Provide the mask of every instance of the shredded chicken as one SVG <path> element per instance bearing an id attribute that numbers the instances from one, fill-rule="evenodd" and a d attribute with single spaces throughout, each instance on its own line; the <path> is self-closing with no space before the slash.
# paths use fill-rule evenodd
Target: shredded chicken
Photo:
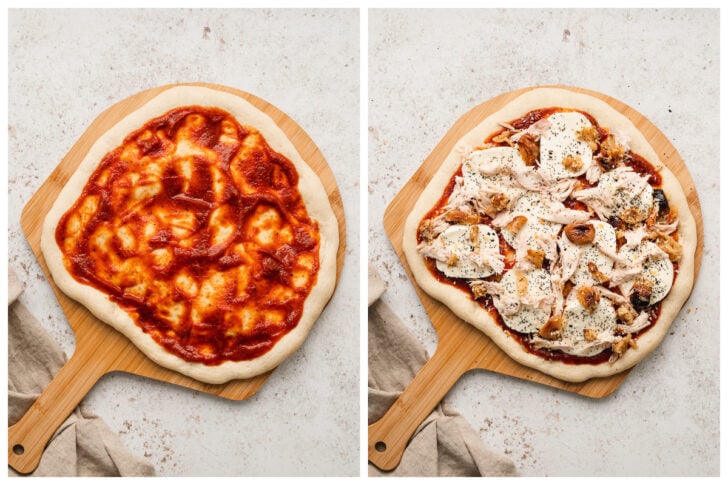
<path id="1" fill-rule="evenodd" d="M 673 221 L 675 222 L 669 223 L 663 223 L 657 222 L 652 228 L 654 231 L 662 233 L 667 235 L 671 234 L 677 230 L 678 224 L 678 220 Z"/>
<path id="2" fill-rule="evenodd" d="M 672 262 L 680 261 L 682 254 L 682 245 L 670 236 L 660 232 L 652 232 L 648 237 L 653 240 L 658 247 L 665 253 Z"/>
<path id="3" fill-rule="evenodd" d="M 417 246 L 418 252 L 424 256 L 440 261 L 444 262 L 448 260 L 450 253 L 446 249 L 440 240 L 434 240 L 430 242 L 423 242 Z"/>
<path id="4" fill-rule="evenodd" d="M 567 247 L 565 241 L 563 234 L 562 237 L 558 242 L 561 256 L 561 277 L 563 281 L 569 280 L 576 270 L 584 251 L 583 247 L 577 246 L 571 246 Z"/>
<path id="5" fill-rule="evenodd" d="M 636 228 L 628 230 L 622 231 L 625 238 L 624 246 L 630 248 L 639 246 L 642 241 L 648 234 L 646 230 L 641 226 L 637 226 Z"/>
<path id="6" fill-rule="evenodd" d="M 492 141 L 498 143 L 506 143 L 510 146 L 514 145 L 513 140 L 512 142 L 511 137 L 513 133 L 507 130 L 504 130 L 503 132 L 496 136 L 492 138 Z"/>
<path id="7" fill-rule="evenodd" d="M 543 186 L 540 191 L 542 198 L 546 198 L 557 201 L 562 202 L 567 199 L 574 189 L 578 181 L 577 179 L 571 178 L 566 178 L 548 186 Z"/>
<path id="8" fill-rule="evenodd" d="M 490 267 L 497 275 L 503 272 L 505 268 L 504 256 L 499 252 L 497 248 L 493 249 L 488 246 L 481 246 L 468 255 L 469 260 L 478 266 L 483 267 Z"/>
<path id="9" fill-rule="evenodd" d="M 538 349 L 558 350 L 569 353 L 575 348 L 574 344 L 571 340 L 567 339 L 553 341 L 536 336 L 532 340 L 534 347 Z"/>
<path id="10" fill-rule="evenodd" d="M 642 265 L 631 267 L 615 267 L 612 271 L 610 278 L 613 285 L 618 285 L 624 283 L 633 279 L 639 275 L 642 271 Z"/>
<path id="11" fill-rule="evenodd" d="M 521 306 L 521 301 L 517 297 L 510 295 L 501 293 L 496 295 L 492 295 L 493 304 L 500 314 L 506 316 L 510 316 L 516 314 L 520 310 Z"/>
<path id="12" fill-rule="evenodd" d="M 617 190 L 622 190 L 628 201 L 638 196 L 648 184 L 649 175 L 645 175 L 643 176 L 633 171 L 632 167 L 619 167 L 614 170 L 618 177 L 616 182 Z"/>
<path id="13" fill-rule="evenodd" d="M 605 255 L 612 259 L 616 263 L 625 266 L 628 264 L 625 258 L 618 254 L 608 246 L 607 242 L 600 239 L 594 239 L 594 245 Z"/>
<path id="14" fill-rule="evenodd" d="M 470 201 L 478 194 L 472 194 L 464 186 L 462 177 L 456 177 L 455 181 L 455 185 L 446 205 L 444 207 L 445 210 L 458 209 L 465 212 L 468 212 L 470 207 Z"/>
<path id="15" fill-rule="evenodd" d="M 545 133 L 551 128 L 551 122 L 547 118 L 543 118 L 528 127 L 527 132 L 538 138 Z"/>
<path id="16" fill-rule="evenodd" d="M 523 168 L 517 167 L 510 172 L 518 184 L 526 190 L 534 191 L 538 191 L 542 189 L 545 182 L 540 172 L 530 167 Z"/>
<path id="17" fill-rule="evenodd" d="M 553 200 L 544 202 L 548 210 L 547 214 L 542 217 L 548 221 L 561 224 L 570 224 L 584 222 L 588 221 L 592 216 L 589 212 L 571 209 L 567 208 L 561 203 Z"/>
<path id="18" fill-rule="evenodd" d="M 557 350 L 574 355 L 594 355 L 612 346 L 615 339 L 607 332 L 603 332 L 596 335 L 594 341 L 578 344 L 570 339 L 566 338 L 554 341 L 546 339 L 537 335 L 533 338 L 532 342 L 536 348 L 540 349 Z"/>
<path id="19" fill-rule="evenodd" d="M 646 187 L 649 176 L 641 176 L 630 167 L 623 166 L 615 169 L 613 171 L 617 178 L 614 184 L 614 188 L 610 190 L 605 187 L 601 186 L 575 191 L 573 195 L 575 199 L 587 203 L 602 220 L 607 219 L 613 208 L 616 202 L 616 193 L 621 192 L 626 200 L 631 200 L 638 196 Z"/>
<path id="20" fill-rule="evenodd" d="M 616 304 L 621 304 L 628 305 L 631 309 L 628 299 L 621 295 L 613 292 L 603 287 L 598 286 L 600 287 L 596 287 L 598 291 L 600 291 L 602 297 L 606 298 Z"/>
<path id="21" fill-rule="evenodd" d="M 631 324 L 625 325 L 617 325 L 616 328 L 617 331 L 623 334 L 634 334 L 642 330 L 647 327 L 650 323 L 649 318 L 649 314 L 645 312 L 641 312 L 638 316 L 634 318 Z"/>
<path id="22" fill-rule="evenodd" d="M 431 219 L 424 220 L 419 227 L 419 234 L 422 240 L 427 241 L 433 240 L 449 227 L 449 224 L 445 221 L 444 217 L 441 215 Z"/>
<path id="23" fill-rule="evenodd" d="M 564 282 L 557 273 L 552 273 L 550 278 L 552 286 L 552 293 L 554 297 L 552 304 L 552 315 L 561 315 L 563 311 L 564 301 L 563 291 L 564 289 Z"/>
<path id="24" fill-rule="evenodd" d="M 592 163 L 586 171 L 585 176 L 587 181 L 592 184 L 597 183 L 601 176 L 603 171 L 600 165 L 596 163 Z"/>
<path id="25" fill-rule="evenodd" d="M 651 230 L 656 223 L 659 213 L 659 206 L 656 202 L 652 207 L 647 216 L 644 220 L 644 223 L 647 229 Z"/>
<path id="26" fill-rule="evenodd" d="M 503 289 L 501 283 L 482 280 L 473 280 L 469 282 L 469 284 L 472 292 L 476 299 L 482 298 L 488 295 L 496 295 L 502 293 Z"/>

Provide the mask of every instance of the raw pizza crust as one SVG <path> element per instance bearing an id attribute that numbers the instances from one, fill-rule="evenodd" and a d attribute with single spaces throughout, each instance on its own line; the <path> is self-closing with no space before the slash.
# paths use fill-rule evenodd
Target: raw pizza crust
<path id="1" fill-rule="evenodd" d="M 267 115 L 241 97 L 225 92 L 198 86 L 181 86 L 167 89 L 120 121 L 96 141 L 62 190 L 45 219 L 41 239 L 41 248 L 56 285 L 67 295 L 82 304 L 97 317 L 125 335 L 147 356 L 160 365 L 207 383 L 218 384 L 234 379 L 250 378 L 264 373 L 274 368 L 301 346 L 334 291 L 336 280 L 336 259 L 339 243 L 338 223 L 321 180 L 304 160 L 279 126 Z M 148 121 L 176 107 L 187 105 L 200 105 L 220 108 L 232 114 L 242 126 L 253 126 L 264 136 L 271 148 L 287 157 L 295 166 L 299 176 L 298 189 L 302 196 L 311 219 L 318 222 L 320 234 L 320 264 L 317 280 L 305 302 L 304 309 L 297 326 L 279 340 L 270 351 L 254 359 L 236 362 L 229 361 L 213 366 L 187 361 L 168 352 L 147 334 L 117 305 L 102 292 L 92 287 L 81 284 L 70 275 L 63 263 L 63 256 L 55 240 L 55 231 L 59 220 L 79 197 L 87 181 L 105 154 L 121 144 L 126 136 L 141 127 Z"/>
<path id="2" fill-rule="evenodd" d="M 521 95 L 484 120 L 456 143 L 415 204 L 405 223 L 403 242 L 404 252 L 417 284 L 430 295 L 443 303 L 459 317 L 482 331 L 513 359 L 524 365 L 568 382 L 581 382 L 590 378 L 610 376 L 631 368 L 657 347 L 664 337 L 692 290 L 694 277 L 694 256 L 697 243 L 696 225 L 680 183 L 675 176 L 661 161 L 648 141 L 630 120 L 603 101 L 589 95 L 558 88 L 536 88 Z M 516 340 L 510 337 L 470 295 L 452 286 L 439 282 L 425 265 L 424 258 L 417 251 L 417 231 L 420 221 L 441 197 L 452 176 L 473 147 L 479 146 L 488 135 L 502 128 L 498 123 L 517 119 L 532 110 L 554 106 L 582 110 L 592 115 L 600 125 L 629 136 L 631 149 L 651 163 L 662 175 L 662 186 L 671 205 L 677 209 L 679 216 L 678 234 L 684 250 L 677 278 L 668 296 L 663 301 L 660 315 L 654 326 L 638 338 L 638 349 L 631 349 L 613 363 L 593 364 L 569 364 L 557 361 L 548 361 L 528 351 Z"/>

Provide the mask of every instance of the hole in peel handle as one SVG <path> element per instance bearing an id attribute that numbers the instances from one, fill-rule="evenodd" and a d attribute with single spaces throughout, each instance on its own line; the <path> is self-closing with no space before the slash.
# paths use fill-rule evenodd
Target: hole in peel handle
<path id="1" fill-rule="evenodd" d="M 474 362 L 470 356 L 453 354 L 458 348 L 444 340 L 440 344 L 432 358 L 426 363 L 407 387 L 381 419 L 368 427 L 368 457 L 370 462 L 380 469 L 386 471 L 394 469 L 399 463 L 406 447 L 417 428 L 422 423 L 457 381 L 463 373 L 473 368 Z"/>
<path id="2" fill-rule="evenodd" d="M 25 474 L 31 473 L 37 468 L 43 452 L 52 436 L 103 374 L 112 369 L 99 353 L 92 361 L 92 351 L 84 351 L 81 342 L 77 342 L 77 348 L 69 361 L 65 364 L 47 387 L 19 421 L 8 429 L 8 465 L 18 472 Z"/>

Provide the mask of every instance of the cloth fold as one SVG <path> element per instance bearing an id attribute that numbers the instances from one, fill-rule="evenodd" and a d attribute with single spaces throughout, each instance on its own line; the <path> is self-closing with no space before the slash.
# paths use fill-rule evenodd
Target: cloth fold
<path id="1" fill-rule="evenodd" d="M 117 435 L 98 417 L 84 409 L 82 402 L 54 434 L 42 456 L 39 466 L 31 475 L 36 476 L 147 476 L 154 475 L 154 468 L 146 461 L 130 453 L 124 446 Z M 23 303 L 17 300 L 22 291 L 22 285 L 13 271 L 9 268 L 8 347 L 8 427 L 18 422 L 65 363 L 65 355 Z M 9 467 L 9 476 L 19 476 L 17 472 Z"/>
<path id="2" fill-rule="evenodd" d="M 478 434 L 461 415 L 443 400 L 417 429 L 407 446 L 398 467 L 391 472 L 383 472 L 369 463 L 369 476 L 513 476 L 517 474 L 513 461 L 488 449 L 481 440 Z M 369 290 L 368 335 L 369 357 L 368 392 L 368 419 L 370 425 L 382 417 L 429 358 L 427 352 L 386 303 L 379 299 L 386 289 L 376 270 L 369 265 Z"/>

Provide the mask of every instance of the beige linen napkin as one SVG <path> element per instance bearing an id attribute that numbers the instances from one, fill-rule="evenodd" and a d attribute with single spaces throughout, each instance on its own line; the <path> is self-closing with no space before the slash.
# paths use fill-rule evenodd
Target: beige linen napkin
<path id="1" fill-rule="evenodd" d="M 369 476 L 516 476 L 516 469 L 511 460 L 486 448 L 480 438 L 463 417 L 443 400 L 417 429 L 406 448 L 398 468 L 386 474 L 369 463 Z M 369 364 L 368 387 L 368 418 L 370 424 L 381 418 L 429 358 L 425 350 L 390 308 L 379 299 L 385 288 L 375 269 L 369 265 L 369 304 L 368 327 Z"/>
<path id="2" fill-rule="evenodd" d="M 119 438 L 100 418 L 86 411 L 81 403 L 52 437 L 33 476 L 145 476 L 154 475 L 154 468 L 144 460 L 133 455 L 124 447 Z M 11 268 L 9 272 L 8 347 L 8 426 L 17 423 L 64 364 L 66 360 L 63 352 L 45 331 L 39 322 L 17 298 L 22 291 L 22 286 Z M 19 475 L 13 469 L 9 468 L 9 476 Z"/>

